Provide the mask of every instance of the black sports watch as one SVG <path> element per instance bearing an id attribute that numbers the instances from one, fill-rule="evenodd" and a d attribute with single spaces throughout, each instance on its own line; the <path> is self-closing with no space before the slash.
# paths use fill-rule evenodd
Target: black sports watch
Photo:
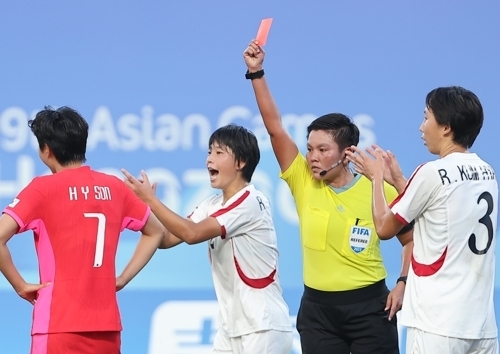
<path id="1" fill-rule="evenodd" d="M 405 283 L 405 286 L 407 281 L 407 276 L 402 276 L 398 278 L 396 282 L 396 284 L 400 282 L 401 281 Z"/>
<path id="2" fill-rule="evenodd" d="M 246 75 L 245 73 L 245 78 L 251 80 L 258 79 L 264 76 L 264 71 L 262 68 L 261 70 L 254 72 L 250 73 L 247 69 Z"/>

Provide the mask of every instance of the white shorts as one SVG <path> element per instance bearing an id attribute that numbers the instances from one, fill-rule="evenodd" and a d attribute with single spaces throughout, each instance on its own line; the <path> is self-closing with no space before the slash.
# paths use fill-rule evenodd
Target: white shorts
<path id="1" fill-rule="evenodd" d="M 423 331 L 419 329 L 408 327 L 407 331 L 406 346 L 406 354 L 433 354 L 437 353 L 442 354 L 498 354 L 498 338 L 478 339 L 465 339 L 442 336 Z"/>
<path id="2" fill-rule="evenodd" d="M 262 331 L 256 332 L 241 336 L 231 338 L 227 336 L 223 330 L 219 329 L 215 336 L 213 344 L 213 353 L 236 354 L 290 354 L 292 350 L 293 333 L 273 330 Z"/>

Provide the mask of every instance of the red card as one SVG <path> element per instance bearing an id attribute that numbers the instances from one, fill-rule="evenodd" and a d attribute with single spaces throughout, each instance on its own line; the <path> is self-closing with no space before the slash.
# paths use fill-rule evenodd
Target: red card
<path id="1" fill-rule="evenodd" d="M 269 32 L 273 19 L 274 18 L 267 18 L 262 20 L 259 28 L 257 34 L 256 39 L 259 46 L 264 46 L 266 43 Z"/>

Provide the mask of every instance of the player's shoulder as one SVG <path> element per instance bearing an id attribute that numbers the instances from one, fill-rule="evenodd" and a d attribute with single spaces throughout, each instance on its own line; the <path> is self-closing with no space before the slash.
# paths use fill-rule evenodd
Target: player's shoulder
<path id="1" fill-rule="evenodd" d="M 55 174 L 49 174 L 45 175 L 42 175 L 34 177 L 30 183 L 34 184 L 38 184 L 49 183 L 54 180 L 55 180 Z"/>
<path id="2" fill-rule="evenodd" d="M 263 192 L 258 189 L 253 185 L 248 185 L 243 192 L 239 198 L 243 206 L 247 209 L 263 210 L 263 207 L 268 210 L 270 207 L 270 202 L 268 197 Z"/>
<path id="3" fill-rule="evenodd" d="M 112 186 L 118 188 L 124 188 L 125 186 L 123 180 L 114 175 L 103 172 L 98 171 L 91 169 L 90 171 L 92 178 L 95 182 L 99 184 L 103 184 L 107 186 Z"/>
<path id="4" fill-rule="evenodd" d="M 121 179 L 114 175 L 107 173 L 99 171 L 92 169 L 90 169 L 90 172 L 94 177 L 111 181 L 123 183 L 123 182 Z"/>
<path id="5" fill-rule="evenodd" d="M 230 202 L 225 204 L 224 209 L 227 210 L 246 210 L 256 208 L 260 208 L 261 204 L 269 205 L 269 201 L 266 195 L 259 190 L 255 188 L 254 184 L 250 184 L 246 186 L 230 199 Z M 213 205 L 221 205 L 222 195 L 214 195 L 210 200 Z"/>
<path id="6" fill-rule="evenodd" d="M 475 162 L 476 165 L 479 165 L 492 171 L 494 171 L 494 169 L 491 164 L 486 161 L 480 157 L 477 153 L 469 153 L 464 156 L 466 156 L 468 160 Z"/>
<path id="7" fill-rule="evenodd" d="M 427 191 L 444 188 L 443 181 L 443 176 L 446 176 L 447 172 L 446 169 L 439 160 L 431 161 L 420 164 L 413 172 L 407 182 L 407 186 L 418 186 L 414 190 L 414 192 L 424 196 L 424 189 Z"/>
<path id="8" fill-rule="evenodd" d="M 30 183 L 25 187 L 28 189 L 32 188 L 43 189 L 50 189 L 50 186 L 57 183 L 57 180 L 53 174 L 49 174 L 51 175 L 43 175 L 34 177 Z"/>
<path id="9" fill-rule="evenodd" d="M 242 195 L 241 193 L 241 198 L 245 199 L 245 200 L 249 198 L 247 197 L 258 197 L 266 199 L 268 199 L 266 195 L 260 190 L 255 187 L 256 186 L 252 184 L 248 184 L 244 189 Z"/>
<path id="10" fill-rule="evenodd" d="M 440 164 L 439 159 L 422 163 L 417 166 L 414 170 L 410 178 L 410 179 L 417 178 L 427 178 L 427 176 L 431 175 L 438 174 L 439 169 L 441 169 L 441 165 Z"/>
<path id="11" fill-rule="evenodd" d="M 243 189 L 244 193 L 245 194 L 254 196 L 253 195 L 265 196 L 264 195 L 264 193 L 258 189 L 256 188 L 254 184 L 249 184 Z"/>
<path id="12" fill-rule="evenodd" d="M 223 197 L 222 193 L 217 193 L 210 196 L 205 199 L 199 204 L 200 206 L 205 205 L 214 205 L 218 204 L 222 201 Z"/>
<path id="13" fill-rule="evenodd" d="M 222 203 L 223 197 L 222 193 L 216 193 L 204 199 L 199 203 L 198 203 L 196 208 L 195 209 L 195 210 L 202 211 L 209 211 L 219 207 Z"/>
<path id="14" fill-rule="evenodd" d="M 445 157 L 436 159 L 422 164 L 417 167 L 414 174 L 418 173 L 421 179 L 422 178 L 437 176 L 441 176 L 446 173 L 446 174 L 450 171 L 456 170 L 458 166 L 459 167 L 464 165 L 482 163 L 487 164 L 479 158 L 474 154 L 461 154 L 453 155 L 453 154 Z"/>

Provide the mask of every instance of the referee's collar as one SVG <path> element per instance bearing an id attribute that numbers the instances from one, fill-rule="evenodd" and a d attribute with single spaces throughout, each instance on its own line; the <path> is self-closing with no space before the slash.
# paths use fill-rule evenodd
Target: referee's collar
<path id="1" fill-rule="evenodd" d="M 347 190 L 353 186 L 362 176 L 361 174 L 354 173 L 354 178 L 347 184 L 346 185 L 339 188 L 334 187 L 330 185 L 328 185 L 334 192 L 338 194 Z"/>

